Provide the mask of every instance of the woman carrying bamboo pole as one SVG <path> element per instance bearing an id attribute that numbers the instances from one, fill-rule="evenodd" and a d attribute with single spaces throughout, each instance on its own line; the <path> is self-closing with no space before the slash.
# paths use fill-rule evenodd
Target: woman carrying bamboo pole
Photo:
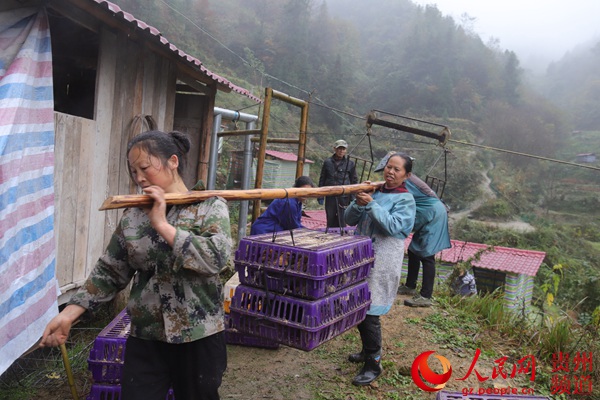
<path id="1" fill-rule="evenodd" d="M 123 372 L 121 383 L 123 400 L 164 400 L 171 386 L 176 399 L 219 400 L 218 391 L 227 362 L 224 334 L 224 315 L 219 274 L 226 265 L 232 250 L 229 215 L 226 203 L 223 199 L 214 197 L 190 204 L 166 206 L 165 194 L 187 193 L 188 189 L 181 178 L 184 163 L 191 144 L 188 136 L 178 132 L 149 131 L 134 137 L 127 146 L 127 161 L 132 180 L 153 200 L 150 205 L 126 208 L 105 252 L 98 261 L 90 276 L 62 312 L 48 324 L 43 335 L 41 346 L 57 346 L 64 343 L 74 322 L 87 310 L 92 311 L 101 303 L 109 301 L 133 279 L 133 283 L 127 308 L 131 318 L 131 332 L 126 344 Z"/>
<path id="2" fill-rule="evenodd" d="M 382 372 L 381 361 L 382 340 L 380 316 L 388 313 L 394 303 L 399 285 L 404 253 L 404 241 L 410 233 L 413 227 L 416 209 L 414 199 L 405 186 L 405 180 L 410 176 L 412 169 L 412 160 L 406 154 L 396 153 L 389 158 L 384 169 L 385 182 L 374 194 L 358 193 L 355 199 L 345 211 L 345 218 L 348 225 L 357 225 L 356 234 L 372 237 L 375 261 L 367 279 L 372 301 L 365 320 L 358 325 L 362 346 L 361 352 L 348 355 L 349 362 L 364 363 L 362 368 L 352 381 L 354 385 L 362 386 L 371 384 Z"/>

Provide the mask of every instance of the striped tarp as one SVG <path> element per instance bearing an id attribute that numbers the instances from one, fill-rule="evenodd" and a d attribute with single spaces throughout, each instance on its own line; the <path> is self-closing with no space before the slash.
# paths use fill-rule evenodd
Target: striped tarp
<path id="1" fill-rule="evenodd" d="M 0 13 L 0 374 L 40 338 L 47 323 L 57 312 L 58 287 L 55 275 L 54 201 L 53 175 L 54 171 L 54 132 L 51 46 L 47 15 L 41 9 L 24 8 Z"/>

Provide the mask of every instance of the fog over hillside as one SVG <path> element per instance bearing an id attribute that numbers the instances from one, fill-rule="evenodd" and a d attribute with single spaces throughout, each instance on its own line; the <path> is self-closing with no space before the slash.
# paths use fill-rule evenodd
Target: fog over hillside
<path id="1" fill-rule="evenodd" d="M 560 60 L 565 54 L 580 45 L 589 45 L 594 41 L 600 40 L 600 26 L 597 19 L 600 14 L 600 0 L 484 0 L 411 0 L 419 6 L 434 5 L 445 15 L 450 16 L 459 24 L 481 37 L 483 41 L 501 49 L 514 51 L 519 58 L 522 67 L 537 73 L 544 72 L 549 63 Z M 326 0 L 333 15 L 343 13 L 343 7 L 351 2 L 351 0 Z M 367 7 L 377 7 L 380 1 L 369 1 Z"/>
<path id="2" fill-rule="evenodd" d="M 565 54 L 579 45 L 588 44 L 593 40 L 600 40 L 600 27 L 597 22 L 600 14 L 600 2 L 596 0 L 489 0 L 485 1 L 463 0 L 413 0 L 413 2 L 422 5 L 435 3 L 442 13 L 452 16 L 459 23 L 468 21 L 461 17 L 466 13 L 471 19 L 472 29 L 481 36 L 484 41 L 494 38 L 498 39 L 500 48 L 514 51 L 518 56 L 523 67 L 538 72 L 544 71 L 549 63 L 561 59 Z"/>

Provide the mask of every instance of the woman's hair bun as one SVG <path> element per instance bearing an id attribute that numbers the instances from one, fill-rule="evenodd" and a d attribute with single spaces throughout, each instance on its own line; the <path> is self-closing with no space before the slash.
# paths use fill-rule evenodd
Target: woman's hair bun
<path id="1" fill-rule="evenodd" d="M 190 151 L 191 147 L 191 140 L 188 134 L 178 131 L 172 131 L 168 133 L 173 137 L 179 149 L 181 150 L 182 154 L 186 154 Z"/>

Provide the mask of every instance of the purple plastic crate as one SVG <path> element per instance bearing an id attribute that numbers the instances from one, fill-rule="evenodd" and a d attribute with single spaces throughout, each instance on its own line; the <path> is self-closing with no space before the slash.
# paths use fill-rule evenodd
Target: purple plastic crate
<path id="1" fill-rule="evenodd" d="M 470 394 L 465 396 L 460 392 L 453 392 L 439 391 L 436 397 L 436 400 L 510 400 L 514 399 L 525 400 L 535 400 L 548 399 L 548 397 L 542 396 L 518 395 L 482 395 Z"/>
<path id="2" fill-rule="evenodd" d="M 337 227 L 323 228 L 319 228 L 318 231 L 334 234 L 340 235 L 343 233 L 343 235 L 355 235 L 356 233 L 356 227 L 350 227 L 348 226 L 343 228 L 342 232 L 342 228 Z"/>
<path id="3" fill-rule="evenodd" d="M 363 236 L 343 236 L 306 229 L 296 229 L 296 230 L 278 232 L 275 237 L 271 234 L 264 234 L 249 236 L 242 238 L 235 254 L 235 261 L 240 265 L 251 265 L 271 270 L 304 276 L 308 278 L 321 278 L 333 275 L 374 260 L 374 253 L 370 238 Z"/>
<path id="4" fill-rule="evenodd" d="M 278 293 L 310 299 L 318 299 L 352 285 L 359 282 L 367 277 L 373 265 L 372 259 L 368 259 L 365 263 L 356 265 L 344 270 L 332 276 L 316 278 L 311 277 L 309 278 L 302 274 L 297 274 L 293 272 L 280 272 L 254 265 L 235 262 L 234 264 L 241 284 L 255 287 Z"/>
<path id="5" fill-rule="evenodd" d="M 345 289 L 334 293 L 321 299 L 312 301 L 265 291 L 244 285 L 238 285 L 230 306 L 231 313 L 235 312 L 265 319 L 296 328 L 314 330 L 343 318 L 357 309 L 369 306 L 371 302 L 368 282 L 364 281 Z"/>
<path id="6" fill-rule="evenodd" d="M 253 316 L 238 313 L 232 310 L 230 315 L 233 326 L 240 331 L 262 337 L 300 350 L 309 351 L 352 328 L 364 320 L 369 306 L 367 305 L 357 309 L 353 312 L 316 330 L 302 329 L 295 328 L 288 325 L 271 321 L 264 318 L 257 318 Z"/>
<path id="7" fill-rule="evenodd" d="M 123 363 L 114 361 L 99 361 L 88 359 L 88 369 L 91 371 L 93 380 L 94 382 L 103 383 L 119 383 L 121 379 Z"/>
<path id="8" fill-rule="evenodd" d="M 240 332 L 236 329 L 232 327 L 232 323 L 230 319 L 229 314 L 225 313 L 225 340 L 227 344 L 236 345 L 246 346 L 251 347 L 256 347 L 268 349 L 277 349 L 280 347 L 278 343 L 261 337 Z"/>
<path id="9" fill-rule="evenodd" d="M 120 382 L 126 344 L 126 341 L 130 333 L 130 318 L 125 308 L 103 329 L 95 340 L 93 346 L 90 351 L 88 362 L 89 369 L 95 382 L 112 383 L 116 383 Z"/>
<path id="10" fill-rule="evenodd" d="M 91 390 L 89 394 L 86 398 L 86 400 L 121 400 L 121 385 L 96 384 L 92 384 Z M 165 400 L 175 400 L 174 394 L 172 389 L 169 389 Z"/>
<path id="11" fill-rule="evenodd" d="M 225 340 L 227 344 L 261 348 L 268 349 L 277 349 L 280 347 L 279 343 L 260 337 L 240 332 L 235 329 L 231 328 L 225 330 Z"/>

